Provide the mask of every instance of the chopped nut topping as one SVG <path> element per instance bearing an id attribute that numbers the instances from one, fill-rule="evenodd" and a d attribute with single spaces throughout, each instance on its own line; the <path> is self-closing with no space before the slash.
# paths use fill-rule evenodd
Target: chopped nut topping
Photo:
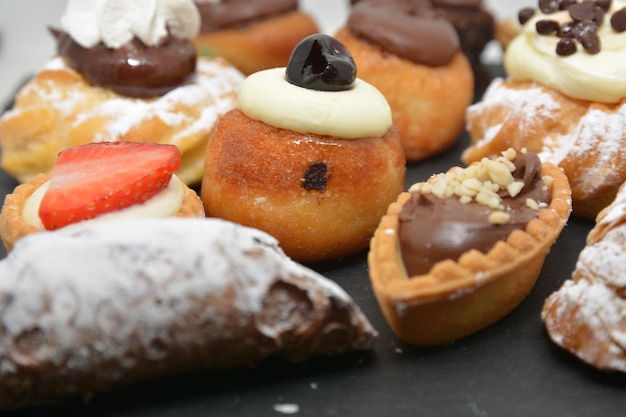
<path id="1" fill-rule="evenodd" d="M 431 177 L 425 182 L 417 183 L 410 187 L 409 192 L 419 192 L 425 194 L 433 194 L 439 198 L 457 197 L 461 203 L 466 204 L 472 201 L 496 210 L 489 217 L 489 222 L 493 224 L 504 224 L 509 221 L 510 215 L 506 213 L 501 194 L 507 194 L 513 198 L 518 195 L 524 187 L 524 182 L 515 179 L 513 173 L 516 168 L 513 162 L 517 156 L 517 151 L 510 148 L 501 153 L 500 157 L 493 159 L 484 158 L 480 161 L 465 168 L 455 167 L 445 173 L 438 174 Z M 532 209 L 539 209 L 538 203 L 529 198 L 525 204 Z M 544 176 L 543 180 L 545 185 L 550 186 L 552 177 Z M 526 153 L 526 149 L 522 149 L 521 153 Z"/>
<path id="2" fill-rule="evenodd" d="M 506 224 L 510 219 L 510 214 L 502 211 L 494 211 L 489 215 L 488 219 L 489 223 L 494 224 Z"/>

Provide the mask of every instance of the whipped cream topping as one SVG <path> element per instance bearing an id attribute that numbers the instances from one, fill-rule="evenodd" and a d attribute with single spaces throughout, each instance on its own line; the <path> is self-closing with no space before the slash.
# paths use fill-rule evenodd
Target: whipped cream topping
<path id="1" fill-rule="evenodd" d="M 512 79 L 536 81 L 573 98 L 605 103 L 615 103 L 626 97 L 626 66 L 622 65 L 626 57 L 626 32 L 619 33 L 611 28 L 610 19 L 614 13 L 626 7 L 626 2 L 614 1 L 597 31 L 601 44 L 601 50 L 596 54 L 591 54 L 579 48 L 578 52 L 568 56 L 559 56 L 556 52 L 556 45 L 560 38 L 553 35 L 540 35 L 536 29 L 536 23 L 541 20 L 554 20 L 562 23 L 570 20 L 567 10 L 548 14 L 544 14 L 537 10 L 534 16 L 522 26 L 520 35 L 513 40 L 506 50 L 504 60 L 504 66 L 507 73 Z"/>
<path id="2" fill-rule="evenodd" d="M 116 49 L 136 37 L 148 46 L 155 46 L 169 32 L 175 37 L 181 39 L 190 39 L 198 34 L 200 26 L 200 15 L 192 0 L 70 0 L 61 19 L 62 28 L 79 44 L 86 48 L 90 48 L 102 42 L 109 48 Z"/>
<path id="3" fill-rule="evenodd" d="M 90 221 L 116 221 L 124 219 L 151 218 L 158 218 L 171 216 L 180 210 L 185 194 L 185 190 L 183 185 L 176 175 L 173 175 L 167 187 L 162 191 L 143 203 L 131 206 L 124 209 L 108 213 L 98 216 Z M 22 216 L 27 223 L 41 230 L 46 230 L 38 214 L 41 201 L 49 186 L 49 181 L 37 188 L 27 200 L 24 205 Z"/>
<path id="4" fill-rule="evenodd" d="M 238 102 L 241 111 L 252 119 L 261 121 L 272 126 L 304 133 L 335 136 L 346 139 L 383 136 L 392 125 L 392 118 L 390 106 L 381 92 L 371 85 L 357 78 L 351 89 L 342 91 L 322 91 L 303 88 L 290 83 L 286 79 L 285 68 L 275 68 L 254 73 L 245 79 L 240 88 Z"/>

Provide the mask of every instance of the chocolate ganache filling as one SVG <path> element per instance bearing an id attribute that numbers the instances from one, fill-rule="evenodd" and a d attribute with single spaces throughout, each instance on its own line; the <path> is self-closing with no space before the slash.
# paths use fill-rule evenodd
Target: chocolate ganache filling
<path id="1" fill-rule="evenodd" d="M 513 162 L 515 164 L 514 179 L 523 181 L 524 185 L 521 191 L 513 198 L 505 191 L 500 193 L 505 212 L 511 216 L 505 224 L 494 224 L 489 221 L 489 216 L 493 213 L 494 209 L 476 202 L 462 203 L 458 197 L 441 198 L 431 193 L 413 192 L 399 214 L 399 235 L 402 257 L 409 277 L 428 273 L 435 263 L 447 259 L 457 260 L 464 253 L 473 249 L 486 253 L 500 240 L 505 240 L 514 229 L 524 229 L 527 223 L 538 216 L 538 208 L 532 208 L 527 203 L 528 198 L 538 203 L 538 207 L 547 205 L 551 200 L 551 193 L 540 177 L 541 163 L 536 154 L 527 153 L 518 155 Z"/>
<path id="2" fill-rule="evenodd" d="M 79 72 L 90 82 L 95 85 L 109 88 L 119 94 L 137 98 L 148 98 L 162 95 L 176 88 L 184 83 L 190 75 L 195 74 L 196 64 L 196 52 L 192 43 L 188 40 L 181 40 L 169 35 L 162 39 L 157 46 L 147 46 L 137 38 L 116 49 L 109 48 L 102 43 L 90 48 L 84 48 L 75 41 L 67 33 L 50 27 L 50 31 L 56 39 L 58 53 L 64 57 L 72 68 Z"/>
<path id="3" fill-rule="evenodd" d="M 208 33 L 222 29 L 240 26 L 268 19 L 298 9 L 298 0 L 223 0 L 218 2 L 195 2 L 201 17 L 201 32 Z"/>
<path id="4" fill-rule="evenodd" d="M 445 65 L 451 61 L 453 57 L 460 49 L 460 42 L 456 31 L 450 22 L 432 8 L 429 2 L 417 1 L 396 1 L 392 2 L 378 1 L 364 1 L 355 5 L 352 9 L 347 22 L 348 29 L 357 37 L 379 47 L 385 51 L 416 63 L 435 67 Z"/>

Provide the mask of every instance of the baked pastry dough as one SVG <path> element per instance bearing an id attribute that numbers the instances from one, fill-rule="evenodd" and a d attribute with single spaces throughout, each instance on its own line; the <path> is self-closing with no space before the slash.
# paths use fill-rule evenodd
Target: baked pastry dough
<path id="1" fill-rule="evenodd" d="M 344 27 L 334 35 L 350 50 L 358 68 L 358 76 L 380 90 L 386 98 L 392 110 L 393 121 L 402 139 L 406 160 L 410 162 L 420 160 L 440 154 L 454 145 L 463 129 L 465 108 L 472 102 L 474 91 L 474 80 L 471 65 L 463 53 L 459 50 L 448 64 L 440 66 L 421 65 L 385 52 L 381 48 L 360 40 Z"/>
<path id="2" fill-rule="evenodd" d="M 550 338 L 560 347 L 570 352 L 589 365 L 605 370 L 626 372 L 626 309 L 624 271 L 626 263 L 626 185 L 623 185 L 614 201 L 598 215 L 596 224 L 587 237 L 586 245 L 580 254 L 571 279 L 565 281 L 561 288 L 549 296 L 544 305 L 542 312 L 542 318 Z"/>
<path id="3" fill-rule="evenodd" d="M 30 183 L 18 185 L 11 194 L 6 195 L 2 209 L 0 213 L 0 237 L 7 252 L 11 251 L 16 241 L 21 238 L 29 234 L 41 232 L 41 230 L 25 221 L 23 216 L 24 206 L 29 197 L 42 185 L 49 181 L 50 177 L 48 174 L 39 174 Z M 185 190 L 184 197 L 179 210 L 173 217 L 204 217 L 204 210 L 202 202 L 197 193 L 186 185 L 182 184 Z"/>
<path id="4" fill-rule="evenodd" d="M 371 349 L 377 339 L 377 333 L 350 297 L 338 285 L 287 258 L 272 237 L 262 232 L 217 219 L 192 219 L 168 218 L 131 220 L 109 223 L 86 222 L 52 232 L 32 235 L 20 240 L 8 257 L 0 262 L 0 384 L 0 406 L 6 408 L 31 402 L 52 401 L 69 395 L 86 394 L 112 389 L 121 385 L 201 367 L 226 368 L 251 365 L 273 355 L 295 361 L 312 356 Z"/>
<path id="5" fill-rule="evenodd" d="M 227 28 L 209 32 L 200 32 L 193 40 L 199 56 L 222 57 L 231 63 L 245 74 L 249 75 L 260 70 L 287 66 L 292 50 L 301 40 L 310 35 L 319 32 L 318 26 L 309 14 L 296 10 L 272 18 L 231 28 Z"/>
<path id="6" fill-rule="evenodd" d="M 217 119 L 223 114 L 235 106 L 238 87 L 243 79 L 243 75 L 224 59 L 198 59 L 196 73 L 192 83 L 183 85 L 160 97 L 152 99 L 138 99 L 119 95 L 108 89 L 89 84 L 84 77 L 69 67 L 62 58 L 56 57 L 17 93 L 13 109 L 5 113 L 0 120 L 0 145 L 2 149 L 1 168 L 24 184 L 40 173 L 48 173 L 54 165 L 59 152 L 70 147 L 93 142 L 124 140 L 134 142 L 152 142 L 175 145 L 181 150 L 182 164 L 176 175 L 187 184 L 198 183 L 202 176 L 205 145 Z"/>
<path id="7" fill-rule="evenodd" d="M 571 98 L 535 82 L 497 79 L 491 84 L 481 101 L 469 107 L 466 114 L 466 126 L 473 143 L 462 153 L 462 159 L 466 164 L 496 154 L 509 147 L 524 148 L 539 155 L 542 160 L 558 164 L 565 172 L 571 183 L 574 214 L 593 219 L 599 211 L 613 200 L 619 187 L 626 179 L 626 125 L 623 120 L 626 109 L 626 99 L 614 104 L 605 104 Z"/>
<path id="8" fill-rule="evenodd" d="M 551 200 L 548 207 L 541 209 L 537 218 L 528 222 L 524 230 L 517 229 L 510 233 L 505 241 L 499 241 L 486 254 L 473 249 L 461 255 L 457 261 L 446 259 L 435 264 L 428 273 L 411 277 L 407 276 L 399 240 L 399 213 L 410 197 L 410 193 L 402 193 L 396 202 L 391 205 L 379 225 L 372 240 L 368 260 L 374 293 L 387 321 L 399 338 L 408 343 L 423 346 L 443 344 L 457 340 L 488 326 L 506 315 L 521 303 L 533 287 L 548 252 L 560 233 L 570 215 L 570 188 L 566 177 L 560 169 L 551 164 L 544 164 L 541 171 L 542 175 L 552 177 Z"/>
<path id="9" fill-rule="evenodd" d="M 367 137 L 356 139 L 343 139 L 339 137 L 299 132 L 275 127 L 248 117 L 239 109 L 234 109 L 221 118 L 206 148 L 206 162 L 201 194 L 207 216 L 219 217 L 266 231 L 276 237 L 287 254 L 299 262 L 311 262 L 348 256 L 366 248 L 375 228 L 390 202 L 394 200 L 404 187 L 405 165 L 401 142 L 396 129 L 392 128 L 382 137 Z"/>

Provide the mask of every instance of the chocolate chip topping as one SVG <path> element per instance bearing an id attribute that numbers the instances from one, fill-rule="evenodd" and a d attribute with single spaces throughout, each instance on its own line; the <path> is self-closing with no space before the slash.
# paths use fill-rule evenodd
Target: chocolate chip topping
<path id="1" fill-rule="evenodd" d="M 538 9 L 545 14 L 550 14 L 560 11 L 566 10 L 571 20 L 560 25 L 556 21 L 549 19 L 544 19 L 537 21 L 535 29 L 541 35 L 554 35 L 561 38 L 556 47 L 556 53 L 561 56 L 573 55 L 578 49 L 576 42 L 580 44 L 585 51 L 591 54 L 598 54 L 601 49 L 601 41 L 597 32 L 599 27 L 603 22 L 612 2 L 611 0 L 584 0 L 580 3 L 574 0 L 538 0 Z M 618 32 L 626 31 L 626 7 L 612 15 L 610 20 L 612 29 Z M 531 8 L 522 8 L 518 14 L 518 20 L 522 25 L 526 23 L 534 16 L 535 10 Z"/>
<path id="2" fill-rule="evenodd" d="M 315 162 L 310 165 L 305 172 L 302 181 L 302 187 L 308 191 L 312 190 L 323 191 L 326 189 L 328 182 L 328 166 L 323 162 Z"/>
<path id="3" fill-rule="evenodd" d="M 568 56 L 576 53 L 577 49 L 576 43 L 573 39 L 569 38 L 561 38 L 557 44 L 556 51 L 558 55 L 563 56 Z"/>
<path id="4" fill-rule="evenodd" d="M 546 35 L 547 35 L 558 32 L 559 26 L 558 22 L 553 20 L 544 19 L 536 22 L 536 30 L 539 34 Z"/>
<path id="5" fill-rule="evenodd" d="M 535 9 L 530 7 L 528 7 L 521 9 L 518 13 L 518 17 L 519 23 L 523 25 L 531 19 L 535 14 Z"/>
<path id="6" fill-rule="evenodd" d="M 625 7 L 612 15 L 610 22 L 612 27 L 615 31 L 620 33 L 626 31 L 626 7 Z"/>

